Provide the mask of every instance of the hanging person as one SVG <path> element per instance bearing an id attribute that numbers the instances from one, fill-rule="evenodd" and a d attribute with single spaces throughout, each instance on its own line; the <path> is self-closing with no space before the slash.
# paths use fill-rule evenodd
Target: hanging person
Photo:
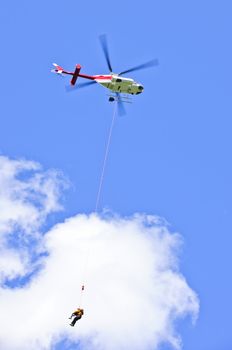
<path id="1" fill-rule="evenodd" d="M 72 323 L 71 321 L 70 326 L 74 326 L 77 321 L 83 316 L 84 312 L 84 310 L 80 308 L 77 308 L 77 310 L 73 312 L 71 316 L 68 318 L 71 319 L 73 318 Z"/>

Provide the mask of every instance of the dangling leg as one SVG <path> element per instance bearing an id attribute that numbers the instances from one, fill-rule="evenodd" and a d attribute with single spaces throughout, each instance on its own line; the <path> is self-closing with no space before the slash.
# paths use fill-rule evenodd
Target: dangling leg
<path id="1" fill-rule="evenodd" d="M 78 316 L 74 317 L 74 318 L 71 323 L 71 324 L 69 325 L 74 326 L 77 321 L 78 320 L 82 317 L 81 316 Z"/>

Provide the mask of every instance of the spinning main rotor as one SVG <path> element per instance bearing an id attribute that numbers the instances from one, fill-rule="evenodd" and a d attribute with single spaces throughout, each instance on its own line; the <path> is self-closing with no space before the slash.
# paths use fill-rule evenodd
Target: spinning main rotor
<path id="1" fill-rule="evenodd" d="M 159 64 L 158 59 L 153 59 L 144 63 L 128 69 L 121 72 L 117 74 L 119 76 L 132 72 L 144 69 L 153 67 L 158 65 Z M 108 44 L 107 42 L 107 38 L 105 34 L 101 35 L 100 34 L 99 38 L 102 48 L 107 64 L 107 65 L 110 72 L 111 74 L 113 71 L 109 54 Z"/>

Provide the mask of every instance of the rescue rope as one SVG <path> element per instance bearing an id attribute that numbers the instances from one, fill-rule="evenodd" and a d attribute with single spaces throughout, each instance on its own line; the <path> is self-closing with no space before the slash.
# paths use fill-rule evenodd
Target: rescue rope
<path id="1" fill-rule="evenodd" d="M 84 290 L 85 288 L 84 283 L 81 287 L 80 295 L 79 308 L 81 308 L 83 296 Z"/>
<path id="2" fill-rule="evenodd" d="M 113 129 L 115 120 L 117 104 L 115 102 L 115 107 L 114 107 L 112 119 L 107 141 L 105 151 L 103 164 L 99 184 L 97 195 L 95 208 L 95 212 L 97 212 L 98 211 L 99 203 L 101 195 L 103 182 L 104 179 L 105 169 L 109 153 L 110 146 L 112 134 Z"/>
<path id="3" fill-rule="evenodd" d="M 99 203 L 101 196 L 102 189 L 104 178 L 106 165 L 109 153 L 113 128 L 114 126 L 116 114 L 117 105 L 115 102 L 115 106 L 113 110 L 113 113 L 110 127 L 106 144 L 104 155 L 103 165 L 102 166 L 100 179 L 98 189 L 96 200 L 95 208 L 95 212 L 97 212 L 99 207 Z M 85 290 L 85 287 L 84 280 L 86 280 L 86 272 L 89 258 L 90 254 L 90 248 L 89 248 L 83 270 L 83 277 L 82 281 L 83 281 L 81 286 L 80 295 L 79 307 L 81 308 L 82 303 L 83 299 L 83 295 Z"/>

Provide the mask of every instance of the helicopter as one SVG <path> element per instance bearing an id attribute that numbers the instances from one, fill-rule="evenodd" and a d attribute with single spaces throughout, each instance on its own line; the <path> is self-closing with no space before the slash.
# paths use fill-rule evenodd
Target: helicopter
<path id="1" fill-rule="evenodd" d="M 116 95 L 110 94 L 109 97 L 109 102 L 118 101 L 122 108 L 122 102 L 128 102 L 128 98 L 127 95 L 137 95 L 142 93 L 144 89 L 143 85 L 137 82 L 131 78 L 123 77 L 122 75 L 132 72 L 151 67 L 158 65 L 158 59 L 153 59 L 144 63 L 128 69 L 123 71 L 119 73 L 114 73 L 112 67 L 108 47 L 107 39 L 105 33 L 99 37 L 100 42 L 106 61 L 108 68 L 110 73 L 105 75 L 88 75 L 80 73 L 82 67 L 79 63 L 75 66 L 75 70 L 72 72 L 64 69 L 59 65 L 53 62 L 54 68 L 52 72 L 62 76 L 63 75 L 71 75 L 70 85 L 67 89 L 67 91 L 71 91 L 75 88 L 80 88 L 88 86 L 97 83 L 110 90 L 110 91 Z M 84 78 L 90 80 L 90 81 L 78 84 L 79 85 L 75 86 L 76 82 L 79 77 Z M 123 96 L 119 94 L 127 94 Z"/>

